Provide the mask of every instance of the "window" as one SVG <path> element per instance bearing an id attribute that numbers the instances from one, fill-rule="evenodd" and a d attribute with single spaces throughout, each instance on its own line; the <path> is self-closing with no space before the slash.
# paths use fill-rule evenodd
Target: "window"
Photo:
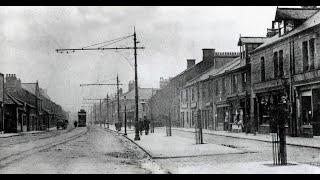
<path id="1" fill-rule="evenodd" d="M 264 57 L 261 57 L 261 81 L 265 81 L 265 61 Z"/>
<path id="2" fill-rule="evenodd" d="M 237 79 L 237 75 L 233 75 L 232 85 L 233 93 L 236 93 L 237 91 L 237 82 L 238 84 Z"/>
<path id="3" fill-rule="evenodd" d="M 209 81 L 208 84 L 208 93 L 209 97 L 212 97 L 212 81 Z"/>
<path id="4" fill-rule="evenodd" d="M 206 96 L 206 90 L 207 86 L 205 82 L 202 87 L 202 95 L 204 99 Z"/>
<path id="5" fill-rule="evenodd" d="M 183 101 L 183 91 L 182 89 L 180 96 L 181 94 L 181 101 Z"/>
<path id="6" fill-rule="evenodd" d="M 187 123 L 189 123 L 189 116 L 188 115 L 189 113 L 187 111 L 186 115 Z"/>
<path id="7" fill-rule="evenodd" d="M 194 89 L 192 87 L 191 92 L 192 98 L 191 96 L 192 99 L 190 100 L 194 101 Z"/>
<path id="8" fill-rule="evenodd" d="M 241 86 L 242 84 L 242 91 L 245 87 L 246 89 L 247 75 L 245 71 L 243 74 L 242 72 L 242 81 Z"/>
<path id="9" fill-rule="evenodd" d="M 225 82 L 225 78 L 222 78 L 222 94 L 224 95 L 226 91 L 226 90 L 225 87 L 226 89 Z"/>
<path id="10" fill-rule="evenodd" d="M 274 68 L 274 76 L 275 78 L 278 77 L 278 69 L 279 71 L 278 62 L 278 52 L 274 52 L 273 58 Z"/>
<path id="11" fill-rule="evenodd" d="M 308 42 L 306 41 L 305 40 L 302 44 L 302 50 L 303 66 L 303 71 L 308 71 L 309 67 L 309 63 L 308 60 L 309 62 L 308 51 Z"/>
<path id="12" fill-rule="evenodd" d="M 279 73 L 278 73 L 281 78 L 284 74 L 283 65 L 283 50 L 280 50 L 279 53 Z"/>
<path id="13" fill-rule="evenodd" d="M 186 101 L 188 101 L 188 89 L 186 89 Z"/>
<path id="14" fill-rule="evenodd" d="M 219 84 L 217 80 L 215 82 L 215 95 L 218 96 L 219 94 Z"/>
<path id="15" fill-rule="evenodd" d="M 315 48 L 315 42 L 314 38 L 313 38 L 309 40 L 309 54 L 310 56 L 309 69 L 312 70 L 314 69 L 314 64 Z"/>

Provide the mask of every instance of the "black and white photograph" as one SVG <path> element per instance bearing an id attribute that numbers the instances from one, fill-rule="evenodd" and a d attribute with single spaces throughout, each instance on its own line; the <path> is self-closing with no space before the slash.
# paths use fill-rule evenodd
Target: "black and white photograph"
<path id="1" fill-rule="evenodd" d="M 320 6 L 80 6 L 0 6 L 0 176 L 4 174 L 320 174 Z"/>

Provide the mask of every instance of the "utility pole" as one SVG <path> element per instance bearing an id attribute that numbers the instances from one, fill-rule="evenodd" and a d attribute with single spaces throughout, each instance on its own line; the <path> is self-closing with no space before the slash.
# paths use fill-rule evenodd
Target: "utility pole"
<path id="1" fill-rule="evenodd" d="M 107 119 L 108 122 L 107 123 L 107 128 L 109 128 L 109 119 L 108 106 L 108 102 L 109 104 L 108 100 L 109 98 L 107 93 L 107 99 L 106 97 L 107 105 L 106 104 L 107 111 L 106 109 L 107 113 L 107 117 L 106 115 Z M 105 126 L 105 118 L 104 120 L 104 128 Z"/>
<path id="2" fill-rule="evenodd" d="M 80 84 L 80 87 L 87 86 L 117 86 L 117 93 L 118 107 L 118 122 L 120 118 L 119 117 L 120 117 L 119 112 L 119 86 L 122 85 L 124 85 L 119 83 L 120 82 L 118 77 L 118 73 L 117 75 L 116 82 L 117 80 L 116 84 L 104 83 L 100 83 L 84 84 Z M 100 127 L 101 125 L 101 99 L 84 99 L 87 100 L 100 100 Z M 107 105 L 108 103 L 108 96 L 107 94 L 107 99 L 103 99 L 106 100 L 107 100 Z M 108 123 L 108 127 L 109 129 L 109 125 Z M 107 108 L 108 110 L 108 107 Z"/>
<path id="3" fill-rule="evenodd" d="M 120 121 L 120 99 L 119 95 L 120 97 L 119 88 L 119 84 L 118 73 L 117 76 L 117 105 L 118 103 L 117 110 L 118 113 L 117 114 L 118 119 L 117 120 L 119 124 Z"/>
<path id="4" fill-rule="evenodd" d="M 138 120 L 139 116 L 138 105 L 138 83 L 137 66 L 137 42 L 135 28 L 134 29 L 134 50 L 135 66 L 135 100 L 136 110 L 135 108 L 136 112 L 135 125 L 135 136 L 134 140 L 137 141 L 135 140 L 140 140 L 138 127 Z"/>
<path id="5" fill-rule="evenodd" d="M 135 136 L 134 140 L 140 140 L 138 128 L 138 117 L 139 119 L 138 113 L 139 115 L 138 108 L 138 86 L 137 67 L 137 49 L 144 49 L 144 47 L 137 47 L 137 43 L 140 43 L 137 41 L 135 29 L 134 27 L 134 35 L 133 33 L 134 41 L 134 47 L 115 47 L 105 48 L 102 46 L 103 47 L 93 48 L 88 48 L 89 46 L 83 48 L 57 49 L 56 50 L 57 53 L 63 53 L 65 50 L 67 54 L 69 51 L 73 52 L 78 51 L 82 51 L 101 50 L 123 50 L 134 49 L 135 67 L 135 87 L 136 91 L 135 95 L 136 107 L 135 129 Z M 112 39 L 113 43 L 117 42 L 121 40 L 119 37 L 116 41 L 116 39 L 113 40 Z M 130 36 L 124 37 L 123 36 L 122 40 L 128 38 L 132 36 L 131 34 Z M 98 43 L 101 44 L 103 43 Z M 94 44 L 97 45 L 99 44 Z M 90 45 L 93 46 L 95 45 Z M 110 40 L 109 42 L 111 42 Z"/>
<path id="6" fill-rule="evenodd" d="M 101 114 L 102 116 L 101 110 L 102 104 L 102 100 L 107 100 L 105 99 L 94 99 L 86 98 L 88 99 L 84 98 L 83 100 L 99 100 L 100 104 L 99 109 L 100 109 L 99 120 L 100 127 L 102 127 L 102 117 Z M 96 104 L 94 104 L 95 114 L 95 123 L 96 121 Z"/>

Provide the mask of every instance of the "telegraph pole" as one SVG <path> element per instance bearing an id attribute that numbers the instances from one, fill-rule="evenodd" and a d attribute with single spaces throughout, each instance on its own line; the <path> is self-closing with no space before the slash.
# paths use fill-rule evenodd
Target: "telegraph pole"
<path id="1" fill-rule="evenodd" d="M 119 93 L 120 95 L 119 90 L 119 84 L 118 73 L 117 75 L 117 102 L 118 106 L 117 107 L 117 113 L 118 111 L 117 115 L 118 119 L 117 118 L 119 124 L 120 121 L 120 99 L 119 95 L 120 97 Z"/>
<path id="2" fill-rule="evenodd" d="M 138 83 L 137 66 L 137 45 L 136 47 L 137 42 L 135 28 L 134 29 L 134 50 L 135 66 L 134 64 L 135 68 L 135 103 L 136 107 L 135 111 L 136 109 L 135 126 L 135 136 L 134 140 L 137 141 L 135 140 L 140 140 L 139 131 L 137 127 L 138 127 L 138 120 L 139 116 L 138 107 Z"/>
<path id="3" fill-rule="evenodd" d="M 89 47 L 102 44 L 104 43 L 100 43 L 89 46 L 83 48 L 57 49 L 56 50 L 57 53 L 63 53 L 65 50 L 67 54 L 69 51 L 73 52 L 78 51 L 82 51 L 101 50 L 123 50 L 134 49 L 135 67 L 135 90 L 136 88 L 135 97 L 136 110 L 135 127 L 135 136 L 134 140 L 140 140 L 138 128 L 138 120 L 139 116 L 138 109 L 138 86 L 137 67 L 137 49 L 144 49 L 144 47 L 137 47 L 137 43 L 140 43 L 137 41 L 135 29 L 134 27 L 134 35 L 133 33 L 134 41 L 134 47 L 116 47 L 104 48 L 103 46 L 96 48 L 87 48 Z M 132 36 L 132 35 L 129 36 L 120 38 L 112 40 L 113 41 L 112 43 L 118 42 L 121 40 L 123 40 Z"/>
<path id="4" fill-rule="evenodd" d="M 107 111 L 106 109 L 107 113 L 107 117 L 106 115 L 107 118 L 107 122 L 108 120 L 107 124 L 107 128 L 109 128 L 109 119 L 108 106 L 108 100 L 109 98 L 107 93 L 107 100 L 106 98 L 107 102 L 107 106 L 106 104 Z M 104 121 L 104 128 L 105 126 L 105 119 Z"/>
<path id="5" fill-rule="evenodd" d="M 99 119 L 100 127 L 102 127 L 102 115 L 101 110 L 102 104 L 102 100 L 107 100 L 105 99 L 82 99 L 85 100 L 99 100 L 100 104 L 99 108 L 100 110 Z M 96 121 L 96 105 L 94 102 L 95 116 L 95 123 Z"/>

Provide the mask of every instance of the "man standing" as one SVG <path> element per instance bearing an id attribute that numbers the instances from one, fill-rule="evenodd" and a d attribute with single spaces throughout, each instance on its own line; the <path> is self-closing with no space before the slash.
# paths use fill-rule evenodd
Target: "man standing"
<path id="1" fill-rule="evenodd" d="M 144 118 L 144 123 L 145 135 L 148 135 L 149 130 L 149 126 L 150 122 L 146 117 L 145 115 Z"/>

